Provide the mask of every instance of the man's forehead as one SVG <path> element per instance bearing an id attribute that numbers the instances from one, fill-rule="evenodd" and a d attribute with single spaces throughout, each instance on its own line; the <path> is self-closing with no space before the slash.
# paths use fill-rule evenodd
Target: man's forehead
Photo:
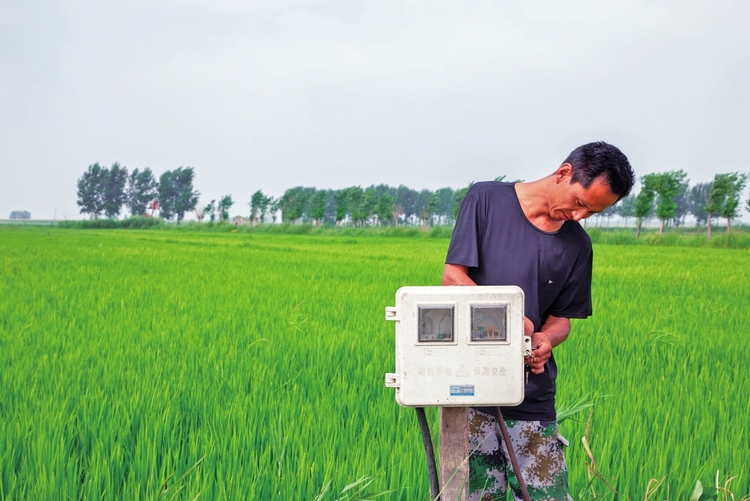
<path id="1" fill-rule="evenodd" d="M 592 210 L 601 211 L 612 205 L 617 201 L 617 197 L 612 191 L 608 181 L 605 176 L 599 176 L 593 180 L 589 186 L 585 187 L 580 183 L 570 183 L 578 185 L 575 190 L 578 198 Z"/>

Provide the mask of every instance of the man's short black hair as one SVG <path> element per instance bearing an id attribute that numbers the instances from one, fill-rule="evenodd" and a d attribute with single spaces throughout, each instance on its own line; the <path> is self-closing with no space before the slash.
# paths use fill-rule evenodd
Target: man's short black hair
<path id="1" fill-rule="evenodd" d="M 635 175 L 626 156 L 616 147 L 604 142 L 593 142 L 580 146 L 572 151 L 563 163 L 569 163 L 573 166 L 571 181 L 580 183 L 584 188 L 589 188 L 595 179 L 603 175 L 610 188 L 611 192 L 620 199 L 624 198 L 630 193 L 635 181 Z"/>

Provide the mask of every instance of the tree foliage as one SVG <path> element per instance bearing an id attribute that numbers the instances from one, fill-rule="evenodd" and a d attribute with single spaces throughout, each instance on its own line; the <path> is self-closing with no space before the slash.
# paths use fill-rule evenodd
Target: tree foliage
<path id="1" fill-rule="evenodd" d="M 160 176 L 158 188 L 158 194 L 161 210 L 161 214 L 163 218 L 169 220 L 176 217 L 178 223 L 184 219 L 184 214 L 192 209 L 196 204 L 198 200 L 199 192 L 193 189 L 194 171 L 192 167 L 185 168 L 181 167 L 171 171 L 166 171 Z"/>
<path id="2" fill-rule="evenodd" d="M 416 214 L 415 205 L 417 192 L 413 189 L 409 188 L 402 184 L 395 189 L 396 203 L 401 209 L 402 214 L 405 220 L 407 220 Z"/>
<path id="3" fill-rule="evenodd" d="M 87 170 L 77 182 L 77 203 L 81 213 L 91 215 L 95 220 L 103 213 L 104 207 L 103 195 L 104 179 L 106 168 L 104 169 L 97 163 L 89 166 Z"/>
<path id="4" fill-rule="evenodd" d="M 294 223 L 302 219 L 306 213 L 308 202 L 315 188 L 306 188 L 299 186 L 298 187 L 287 189 L 280 199 L 280 208 L 282 215 L 282 221 L 287 222 Z"/>
<path id="5" fill-rule="evenodd" d="M 77 182 L 77 204 L 80 208 L 80 212 L 89 214 L 95 219 L 103 214 L 110 218 L 118 215 L 126 201 L 125 185 L 127 181 L 127 169 L 115 163 L 108 169 L 96 163 L 89 166 L 87 170 Z"/>
<path id="6" fill-rule="evenodd" d="M 299 186 L 288 189 L 277 200 L 257 189 L 248 204 L 252 223 L 265 222 L 268 214 L 274 223 L 280 212 L 283 221 L 291 223 L 350 224 L 358 226 L 396 224 L 425 225 L 450 223 L 457 218 L 460 206 L 472 184 L 455 190 L 447 186 L 433 191 L 428 189 L 416 190 L 403 185 L 396 187 L 380 184 L 367 187 L 355 186 L 334 190 Z M 200 222 L 206 214 L 213 219 L 228 220 L 228 210 L 234 203 L 228 195 L 201 208 L 196 206 L 199 193 L 193 189 L 194 170 L 190 167 L 165 172 L 156 180 L 150 168 L 136 169 L 128 176 L 127 169 L 115 163 L 108 170 L 97 163 L 91 165 L 78 181 L 77 202 L 82 213 L 90 214 L 92 218 L 118 216 L 123 205 L 127 206 L 132 215 L 144 214 L 151 206 L 151 201 L 158 200 L 156 207 L 164 218 L 182 221 L 186 212 L 194 209 Z M 625 220 L 635 215 L 639 234 L 643 220 L 655 213 L 661 221 L 661 233 L 668 222 L 676 226 L 683 224 L 686 214 L 693 214 L 698 225 L 708 221 L 717 216 L 726 217 L 728 228 L 739 211 L 740 195 L 747 182 L 747 174 L 718 174 L 714 183 L 703 183 L 689 188 L 686 173 L 680 170 L 642 175 L 640 193 L 626 197 L 598 216 L 609 218 L 616 214 Z M 496 181 L 505 181 L 505 175 L 496 177 Z M 750 199 L 746 208 L 750 212 Z"/>
<path id="7" fill-rule="evenodd" d="M 260 190 L 259 190 L 252 194 L 250 205 L 251 209 L 250 215 L 251 223 L 263 222 L 273 200 L 273 197 L 267 196 Z"/>
<path id="8" fill-rule="evenodd" d="M 360 215 L 362 218 L 361 222 L 364 227 L 368 221 L 372 221 L 373 217 L 375 214 L 375 209 L 378 199 L 378 194 L 375 186 L 370 186 L 364 190 L 361 202 L 360 211 Z"/>
<path id="9" fill-rule="evenodd" d="M 454 219 L 452 216 L 453 210 L 454 190 L 448 186 L 435 191 L 435 195 L 437 199 L 437 205 L 435 208 L 434 214 L 445 222 Z"/>
<path id="10" fill-rule="evenodd" d="M 690 212 L 690 197 L 689 186 L 686 181 L 680 188 L 675 199 L 676 206 L 672 222 L 677 227 L 682 226 L 685 222 L 685 218 Z"/>
<path id="11" fill-rule="evenodd" d="M 699 183 L 693 186 L 690 190 L 688 200 L 689 212 L 695 217 L 697 226 L 699 226 L 706 223 L 708 215 L 706 208 L 708 201 L 708 196 L 710 192 L 712 183 Z"/>
<path id="12" fill-rule="evenodd" d="M 451 213 L 454 220 L 456 220 L 459 212 L 460 206 L 468 191 L 473 184 L 473 182 L 467 186 L 459 189 L 454 192 L 451 209 Z"/>
<path id="13" fill-rule="evenodd" d="M 375 212 L 378 218 L 378 222 L 382 225 L 388 224 L 394 219 L 393 213 L 396 197 L 386 191 L 379 196 L 375 206 Z"/>
<path id="14" fill-rule="evenodd" d="M 347 203 L 349 210 L 349 214 L 354 224 L 364 223 L 366 216 L 363 212 L 363 207 L 362 202 L 364 195 L 364 190 L 359 186 L 354 186 L 347 189 Z"/>
<path id="15" fill-rule="evenodd" d="M 433 216 L 437 211 L 440 205 L 440 197 L 437 192 L 429 192 L 429 190 L 422 190 L 428 194 L 426 203 L 422 206 L 421 213 L 422 220 L 424 221 L 425 228 L 429 227 L 432 221 Z"/>
<path id="16" fill-rule="evenodd" d="M 110 169 L 104 169 L 103 182 L 104 180 L 103 193 L 103 209 L 106 217 L 111 218 L 119 215 L 121 210 L 127 199 L 125 189 L 128 177 L 127 168 L 121 167 L 118 163 L 114 163 Z"/>
<path id="17" fill-rule="evenodd" d="M 146 212 L 147 206 L 150 201 L 157 197 L 157 183 L 150 168 L 146 167 L 141 171 L 137 168 L 132 171 L 128 177 L 126 196 L 126 204 L 132 216 L 142 215 Z"/>
<path id="18" fill-rule="evenodd" d="M 663 233 L 666 221 L 675 217 L 677 212 L 678 205 L 677 198 L 681 192 L 687 190 L 687 174 L 681 170 L 676 171 L 670 171 L 661 173 L 653 174 L 651 180 L 653 190 L 657 196 L 656 214 L 661 223 L 660 228 L 660 233 Z"/>
<path id="19" fill-rule="evenodd" d="M 647 174 L 641 177 L 641 189 L 636 198 L 634 204 L 634 215 L 637 220 L 637 230 L 636 237 L 640 236 L 642 220 L 650 216 L 653 210 L 653 205 L 656 195 L 654 187 L 656 174 Z"/>
<path id="20" fill-rule="evenodd" d="M 309 216 L 314 220 L 316 224 L 320 225 L 327 211 L 330 194 L 327 190 L 317 190 L 311 195 L 309 202 Z"/>
<path id="21" fill-rule="evenodd" d="M 334 216 L 335 221 L 337 225 L 340 225 L 342 221 L 346 218 L 348 211 L 348 191 L 345 189 L 341 189 L 336 191 L 335 191 L 333 196 L 335 205 Z"/>
<path id="22" fill-rule="evenodd" d="M 205 207 L 203 211 L 204 215 L 208 214 L 210 222 L 214 223 L 216 216 L 217 209 L 216 200 L 212 199 Z"/>
<path id="23" fill-rule="evenodd" d="M 734 173 L 717 173 L 714 177 L 705 207 L 707 213 L 708 225 L 708 236 L 711 237 L 711 218 L 713 214 L 727 219 L 727 230 L 731 232 L 731 219 L 737 216 L 740 196 L 747 180 L 746 174 Z"/>
<path id="24" fill-rule="evenodd" d="M 613 204 L 609 206 L 601 212 L 597 213 L 594 215 L 599 221 L 599 226 L 603 225 L 602 221 L 606 221 L 605 222 L 608 228 L 609 222 L 612 217 L 618 214 L 619 205 L 622 201 L 618 201 Z"/>
<path id="25" fill-rule="evenodd" d="M 737 217 L 738 213 L 741 193 L 747 181 L 747 175 L 743 173 L 741 174 L 735 172 L 727 175 L 728 179 L 727 184 L 728 184 L 727 195 L 724 204 L 720 211 L 720 215 L 727 219 L 727 224 L 728 228 L 731 228 L 731 219 Z"/>
<path id="26" fill-rule="evenodd" d="M 635 207 L 636 195 L 631 194 L 626 197 L 622 198 L 617 205 L 617 214 L 624 219 L 627 225 L 627 220 L 635 215 Z"/>
<path id="27" fill-rule="evenodd" d="M 221 221 L 225 222 L 229 221 L 229 210 L 234 204 L 231 195 L 224 195 L 219 201 L 217 205 L 218 210 L 221 220 Z"/>

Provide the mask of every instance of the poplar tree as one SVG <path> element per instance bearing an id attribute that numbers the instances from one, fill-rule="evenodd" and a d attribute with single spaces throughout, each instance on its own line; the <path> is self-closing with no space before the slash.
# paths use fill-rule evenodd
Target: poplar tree
<path id="1" fill-rule="evenodd" d="M 183 168 L 181 167 L 172 171 L 166 171 L 160 176 L 158 188 L 158 195 L 162 217 L 168 220 L 176 216 L 178 223 L 182 221 L 185 213 L 193 209 L 198 201 L 199 192 L 193 189 L 194 171 L 192 167 Z"/>
<path id="2" fill-rule="evenodd" d="M 416 213 L 415 204 L 417 193 L 416 191 L 401 184 L 396 189 L 396 205 L 401 208 L 401 212 L 407 222 Z"/>
<path id="3" fill-rule="evenodd" d="M 77 182 L 77 204 L 80 208 L 80 213 L 89 214 L 97 220 L 104 210 L 103 189 L 106 168 L 104 169 L 97 163 L 89 166 L 87 170 Z"/>
<path id="4" fill-rule="evenodd" d="M 348 189 L 339 189 L 334 192 L 334 199 L 335 207 L 334 216 L 336 224 L 340 225 L 343 220 L 346 216 L 348 212 Z"/>
<path id="5" fill-rule="evenodd" d="M 314 188 L 304 188 L 300 186 L 293 188 L 287 189 L 280 199 L 280 208 L 282 212 L 282 221 L 286 222 L 295 223 L 306 214 L 309 199 Z"/>
<path id="6" fill-rule="evenodd" d="M 355 186 L 347 188 L 347 203 L 350 217 L 355 225 L 361 222 L 366 216 L 362 214 L 362 201 L 364 194 L 364 190 L 359 186 Z"/>
<path id="7" fill-rule="evenodd" d="M 127 199 L 125 188 L 128 177 L 127 168 L 121 167 L 118 163 L 114 163 L 110 169 L 103 169 L 103 208 L 105 215 L 109 218 L 119 215 L 121 210 Z"/>
<path id="8" fill-rule="evenodd" d="M 689 202 L 689 211 L 696 219 L 696 225 L 699 226 L 707 221 L 707 214 L 706 207 L 708 200 L 708 196 L 710 192 L 712 183 L 699 183 L 695 185 L 690 189 Z"/>
<path id="9" fill-rule="evenodd" d="M 326 213 L 329 199 L 329 192 L 326 190 L 317 190 L 310 196 L 308 213 L 310 217 L 312 217 L 316 225 L 320 225 Z"/>
<path id="10" fill-rule="evenodd" d="M 269 202 L 267 197 L 266 197 L 261 190 L 259 190 L 252 194 L 251 200 L 249 204 L 251 208 L 250 215 L 251 224 L 258 222 L 262 222 Z"/>
<path id="11" fill-rule="evenodd" d="M 385 191 L 379 198 L 375 206 L 375 212 L 381 225 L 385 226 L 388 222 L 394 218 L 393 211 L 395 203 L 395 197 L 391 194 Z"/>
<path id="12" fill-rule="evenodd" d="M 707 214 L 707 237 L 711 239 L 711 221 L 712 215 L 720 216 L 727 219 L 727 231 L 731 233 L 731 219 L 737 216 L 740 194 L 746 183 L 747 178 L 746 174 L 740 174 L 735 172 L 731 173 L 716 174 L 712 183 L 711 187 L 705 207 Z"/>
<path id="13" fill-rule="evenodd" d="M 369 219 L 370 221 L 375 212 L 375 208 L 378 198 L 378 194 L 376 189 L 373 185 L 364 190 L 361 202 L 360 213 L 362 224 L 362 226 L 366 226 Z"/>
<path id="14" fill-rule="evenodd" d="M 731 232 L 731 219 L 736 218 L 738 214 L 741 193 L 747 181 L 747 175 L 735 172 L 728 175 L 728 187 L 726 199 L 720 211 L 720 215 L 727 219 L 727 232 Z"/>
<path id="15" fill-rule="evenodd" d="M 227 222 L 229 219 L 229 210 L 234 204 L 231 195 L 226 195 L 221 198 L 218 203 L 217 207 L 222 221 Z"/>
<path id="16" fill-rule="evenodd" d="M 675 217 L 678 206 L 677 199 L 680 193 L 686 189 L 686 180 L 687 174 L 681 170 L 661 173 L 653 175 L 653 189 L 658 198 L 656 209 L 656 214 L 660 221 L 660 234 L 663 234 L 666 221 Z"/>
<path id="17" fill-rule="evenodd" d="M 633 217 L 635 214 L 635 201 L 636 199 L 635 195 L 631 194 L 626 197 L 622 198 L 617 205 L 617 215 L 624 219 L 625 223 L 625 226 L 627 226 L 627 222 L 629 217 Z"/>
<path id="18" fill-rule="evenodd" d="M 648 217 L 651 213 L 653 209 L 653 203 L 656 195 L 654 190 L 655 174 L 647 174 L 641 177 L 641 181 L 642 187 L 636 198 L 634 205 L 634 214 L 637 220 L 637 230 L 636 237 L 640 237 L 642 223 L 643 219 Z"/>
<path id="19" fill-rule="evenodd" d="M 143 215 L 146 211 L 148 203 L 157 196 L 157 183 L 150 168 L 146 167 L 142 172 L 136 167 L 128 177 L 126 196 L 126 204 L 132 216 Z"/>

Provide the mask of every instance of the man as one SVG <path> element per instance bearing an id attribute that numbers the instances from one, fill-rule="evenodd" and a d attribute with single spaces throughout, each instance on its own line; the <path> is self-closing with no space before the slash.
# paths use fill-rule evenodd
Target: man
<path id="1" fill-rule="evenodd" d="M 518 407 L 503 407 L 502 411 L 522 473 L 532 499 L 545 500 L 570 499 L 563 449 L 564 439 L 558 434 L 554 402 L 557 368 L 551 350 L 566 340 L 570 330 L 570 318 L 586 318 L 592 314 L 590 291 L 592 263 L 591 241 L 579 221 L 604 210 L 629 193 L 634 183 L 634 173 L 625 155 L 618 148 L 603 142 L 596 142 L 577 147 L 553 174 L 533 182 L 519 183 L 486 182 L 474 184 L 467 193 L 461 205 L 448 252 L 442 280 L 443 285 L 518 285 L 525 293 L 525 330 L 532 338 L 533 356 L 526 360 L 529 370 L 524 401 Z M 512 471 L 505 446 L 497 441 L 498 425 L 490 408 L 473 408 L 469 410 L 470 448 L 470 497 L 471 501 L 505 499 L 509 481 L 516 500 L 522 499 L 518 482 Z"/>

